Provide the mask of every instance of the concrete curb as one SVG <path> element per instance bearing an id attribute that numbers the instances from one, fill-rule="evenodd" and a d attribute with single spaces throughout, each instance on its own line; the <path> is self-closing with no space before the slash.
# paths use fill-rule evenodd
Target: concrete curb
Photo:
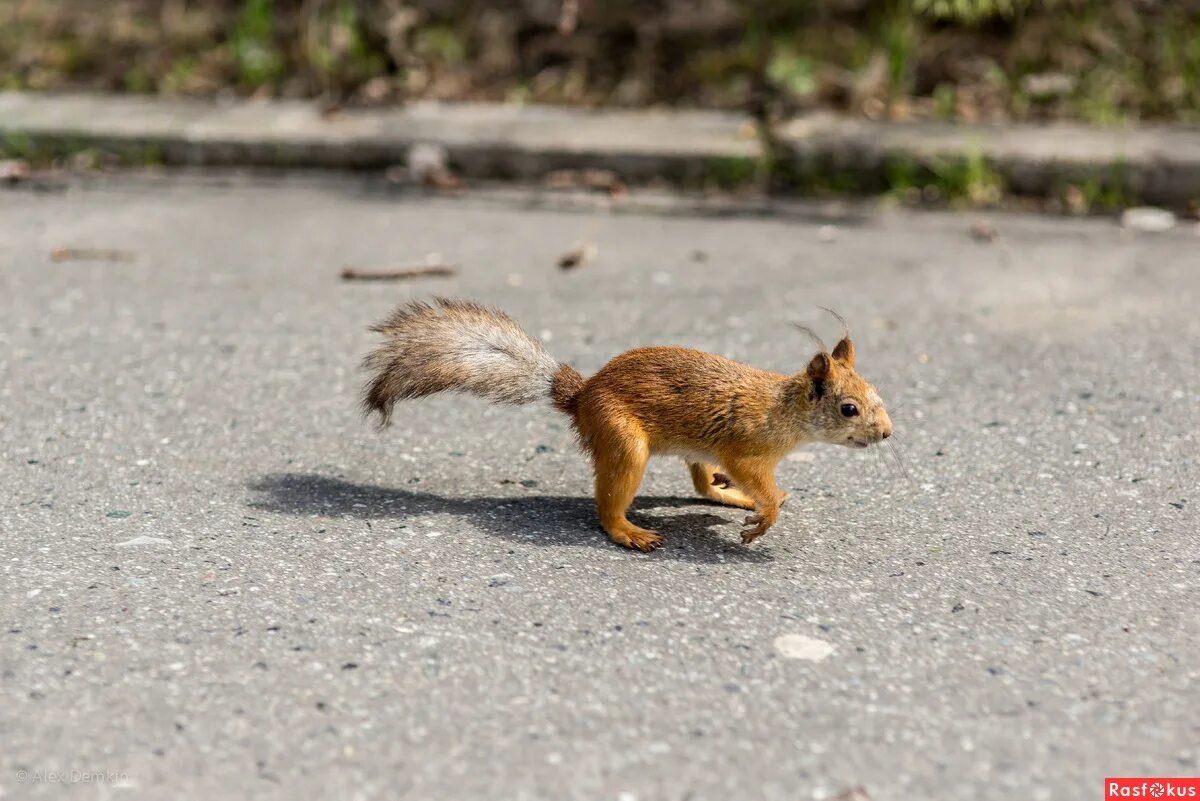
<path id="1" fill-rule="evenodd" d="M 779 129 L 776 139 L 780 155 L 795 176 L 850 174 L 874 189 L 884 188 L 891 171 L 906 162 L 922 168 L 979 158 L 1001 175 L 1008 190 L 1021 195 L 1050 196 L 1070 185 L 1091 184 L 1117 189 L 1126 196 L 1150 203 L 1173 204 L 1200 198 L 1200 129 L 1177 127 L 1141 127 L 1102 129 L 1075 124 L 987 126 L 926 122 L 897 124 L 846 119 L 826 114 L 792 121 Z"/>
<path id="2" fill-rule="evenodd" d="M 934 122 L 886 124 L 821 114 L 790 121 L 773 131 L 770 158 L 751 117 L 732 113 L 693 111 L 603 111 L 498 105 L 420 103 L 398 109 L 344 111 L 325 117 L 312 103 L 295 101 L 239 102 L 229 105 L 136 96 L 0 94 L 0 151 L 59 154 L 93 147 L 131 158 L 175 165 L 263 166 L 380 169 L 406 162 L 411 146 L 428 142 L 444 146 L 454 169 L 466 179 L 538 180 L 549 171 L 566 168 L 606 168 L 632 183 L 661 179 L 684 186 L 748 184 L 769 162 L 781 190 L 803 190 L 814 176 L 849 178 L 839 183 L 850 190 L 875 191 L 888 188 L 898 163 L 925 168 L 982 158 L 997 171 L 1011 191 L 1027 195 L 1051 195 L 1073 182 L 1113 187 L 1143 202 L 1173 204 L 1200 198 L 1200 130 L 1177 127 L 1097 129 L 1079 125 L 968 126 Z"/>
<path id="3" fill-rule="evenodd" d="M 92 147 L 177 165 L 261 166 L 378 169 L 406 162 L 410 147 L 423 142 L 443 145 L 455 170 L 466 178 L 536 179 L 553 169 L 600 167 L 610 169 L 634 182 L 663 176 L 674 181 L 702 181 L 711 170 L 753 171 L 762 155 L 753 124 L 741 115 L 707 112 L 617 111 L 596 112 L 556 108 L 469 104 L 415 104 L 399 109 L 346 111 L 324 116 L 312 103 L 291 101 L 247 102 L 225 105 L 130 96 L 0 94 L 0 139 L 39 151 L 59 152 Z"/>

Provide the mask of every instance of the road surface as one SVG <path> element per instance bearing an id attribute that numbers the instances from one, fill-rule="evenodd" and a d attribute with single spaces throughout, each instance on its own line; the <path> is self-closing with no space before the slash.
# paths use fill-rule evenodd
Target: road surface
<path id="1" fill-rule="evenodd" d="M 1124 231 L 1112 221 L 994 215 L 995 241 L 972 239 L 973 215 L 871 211 L 828 216 L 804 207 L 768 217 L 679 211 L 610 213 L 601 202 L 558 208 L 495 193 L 444 199 L 385 193 L 358 180 L 110 179 L 56 192 L 0 191 L 0 723 L 0 785 L 6 798 L 589 799 L 834 799 L 860 785 L 869 799 L 1099 799 L 1104 776 L 1200 775 L 1200 555 L 1197 436 L 1200 426 L 1200 236 L 1187 225 L 1157 236 Z M 779 483 L 792 494 L 775 529 L 748 548 L 737 540 L 742 511 L 700 503 L 679 460 L 653 461 L 631 518 L 665 535 L 666 548 L 648 555 L 611 546 L 593 518 L 589 472 L 563 419 L 547 407 L 497 408 L 472 398 L 440 397 L 400 407 L 395 427 L 379 434 L 359 417 L 360 358 L 374 341 L 366 327 L 399 302 L 436 293 L 467 296 L 503 307 L 584 374 L 633 345 L 681 343 L 778 370 L 799 370 L 813 353 L 793 321 L 839 332 L 816 305 L 833 306 L 851 322 L 860 367 L 894 409 L 897 451 L 811 447 L 780 464 Z M 397 283 L 341 283 L 339 270 L 418 264 L 428 258 L 459 265 L 457 277 Z M 566 273 L 555 262 L 578 242 L 596 243 L 597 259 Z"/>

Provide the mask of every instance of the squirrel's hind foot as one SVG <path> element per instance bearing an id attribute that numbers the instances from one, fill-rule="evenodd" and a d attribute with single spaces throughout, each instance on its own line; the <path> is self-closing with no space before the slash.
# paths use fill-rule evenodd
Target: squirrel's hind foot
<path id="1" fill-rule="evenodd" d="M 753 509 L 756 505 L 751 498 L 739 489 L 733 486 L 732 480 L 724 474 L 717 471 L 715 466 L 702 463 L 690 463 L 689 468 L 693 481 L 694 486 L 698 494 L 715 502 L 744 509 Z"/>
<path id="2" fill-rule="evenodd" d="M 663 544 L 663 538 L 653 531 L 640 528 L 627 521 L 622 521 L 611 528 L 608 532 L 611 539 L 615 542 L 629 548 L 647 552 L 655 550 Z"/>
<path id="3" fill-rule="evenodd" d="M 771 527 L 773 521 L 768 522 L 767 517 L 762 514 L 748 516 L 743 523 L 749 527 L 742 530 L 741 537 L 743 544 L 749 544 L 762 535 Z"/>

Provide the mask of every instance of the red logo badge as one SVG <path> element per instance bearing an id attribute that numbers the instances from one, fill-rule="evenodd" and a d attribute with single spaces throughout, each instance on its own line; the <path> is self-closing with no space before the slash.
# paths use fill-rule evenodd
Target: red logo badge
<path id="1" fill-rule="evenodd" d="M 1119 799 L 1194 799 L 1200 801 L 1200 777 L 1187 778 L 1175 777 L 1111 777 L 1104 780 L 1104 801 L 1113 801 Z"/>

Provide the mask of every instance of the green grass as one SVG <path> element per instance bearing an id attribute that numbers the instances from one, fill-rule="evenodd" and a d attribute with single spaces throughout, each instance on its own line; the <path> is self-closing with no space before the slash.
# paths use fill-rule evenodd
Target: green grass
<path id="1" fill-rule="evenodd" d="M 883 21 L 880 34 L 881 43 L 886 56 L 888 83 L 888 98 L 889 104 L 909 92 L 912 77 L 914 56 L 917 44 L 916 39 L 917 30 L 913 16 L 909 13 L 905 3 L 894 2 L 891 9 L 886 15 Z"/>
<path id="2" fill-rule="evenodd" d="M 467 49 L 460 35 L 454 28 L 444 25 L 430 25 L 419 30 L 414 39 L 414 51 L 432 62 L 451 67 L 463 64 L 467 56 Z"/>
<path id="3" fill-rule="evenodd" d="M 40 155 L 39 150 L 32 139 L 26 135 L 17 133 L 0 134 L 0 159 L 16 159 L 28 161 L 32 163 L 39 160 Z"/>
<path id="4" fill-rule="evenodd" d="M 344 90 L 361 84 L 386 71 L 386 58 L 370 48 L 364 35 L 362 20 L 354 0 L 341 0 L 310 19 L 305 31 L 305 56 L 323 87 Z"/>
<path id="5" fill-rule="evenodd" d="M 814 65 L 811 59 L 800 53 L 788 43 L 783 43 L 774 47 L 766 68 L 766 78 L 778 90 L 792 97 L 801 98 L 811 97 L 818 89 Z"/>
<path id="6" fill-rule="evenodd" d="M 957 113 L 956 108 L 956 90 L 954 86 L 948 83 L 939 83 L 935 89 L 933 97 L 935 108 L 935 115 L 942 120 L 953 120 Z"/>
<path id="7" fill-rule="evenodd" d="M 995 17 L 1011 17 L 1033 4 L 1036 0 L 912 0 L 912 10 L 917 13 L 941 21 L 956 22 L 969 25 L 975 25 Z"/>
<path id="8" fill-rule="evenodd" d="M 1131 184 L 1128 165 L 1123 159 L 1111 164 L 1108 170 L 1100 171 L 1081 181 L 1070 184 L 1058 194 L 1059 199 L 1069 211 L 1085 214 L 1100 211 L 1115 211 L 1138 205 L 1140 201 Z"/>
<path id="9" fill-rule="evenodd" d="M 211 95 L 232 89 L 242 94 L 339 97 L 377 103 L 418 97 L 555 103 L 676 105 L 762 111 L 783 115 L 822 106 L 853 114 L 984 119 L 1078 119 L 1104 126 L 1142 120 L 1200 122 L 1200 7 L 1193 3 L 1137 0 L 878 0 L 868 3 L 736 3 L 714 28 L 674 23 L 658 4 L 597 4 L 571 38 L 558 35 L 551 15 L 534 14 L 518 3 L 487 6 L 505 22 L 495 31 L 479 24 L 476 4 L 354 0 L 208 0 L 166 3 L 161 0 L 0 0 L 0 88 L 153 92 Z M 1070 92 L 1031 97 L 1022 86 L 1026 77 L 1065 74 L 1076 81 Z M 502 75 L 476 56 L 498 45 L 510 52 Z M 654 37 L 635 36 L 634 27 L 655 30 Z M 631 25 L 627 10 L 637 8 L 638 24 Z"/>
<path id="10" fill-rule="evenodd" d="M 714 187 L 726 190 L 738 189 L 753 185 L 762 173 L 765 165 L 752 158 L 727 157 L 711 159 L 706 163 L 702 188 Z"/>
<path id="11" fill-rule="evenodd" d="M 1002 175 L 987 161 L 977 149 L 968 149 L 964 157 L 960 159 L 934 158 L 918 162 L 909 158 L 891 158 L 885 166 L 887 185 L 885 195 L 894 199 L 909 202 L 917 199 L 927 202 L 943 203 L 957 207 L 984 207 L 997 205 L 1005 197 L 1006 185 Z"/>
<path id="12" fill-rule="evenodd" d="M 245 0 L 236 21 L 229 40 L 237 66 L 240 84 L 248 88 L 257 88 L 277 80 L 283 73 L 285 62 L 283 55 L 275 41 L 275 11 L 274 0 Z"/>

